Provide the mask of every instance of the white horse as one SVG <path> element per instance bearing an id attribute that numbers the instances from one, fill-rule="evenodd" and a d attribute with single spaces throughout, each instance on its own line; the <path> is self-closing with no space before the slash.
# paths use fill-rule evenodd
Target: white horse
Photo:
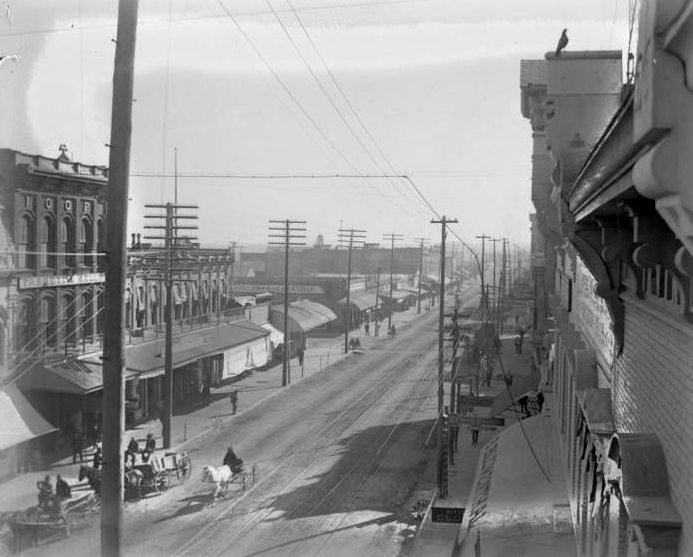
<path id="1" fill-rule="evenodd" d="M 202 469 L 201 476 L 202 483 L 211 483 L 215 484 L 214 490 L 211 494 L 211 506 L 214 507 L 217 498 L 221 495 L 225 496 L 230 482 L 232 478 L 232 472 L 229 466 L 223 465 L 218 468 L 211 466 L 206 466 Z"/>

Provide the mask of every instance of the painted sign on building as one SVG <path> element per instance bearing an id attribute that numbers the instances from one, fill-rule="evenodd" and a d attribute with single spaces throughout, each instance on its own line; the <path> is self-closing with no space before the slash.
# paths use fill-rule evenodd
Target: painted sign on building
<path id="1" fill-rule="evenodd" d="M 578 255 L 576 264 L 577 308 L 578 319 L 582 327 L 582 333 L 591 340 L 592 346 L 602 362 L 608 367 L 612 366 L 615 343 L 612 326 L 612 320 L 604 300 L 596 294 L 596 281 Z"/>
<path id="2" fill-rule="evenodd" d="M 235 292 L 252 293 L 262 293 L 266 292 L 279 293 L 284 293 L 284 284 L 251 284 L 235 283 L 233 288 Z M 289 292 L 292 294 L 325 294 L 322 286 L 312 285 L 289 284 Z"/>
<path id="3" fill-rule="evenodd" d="M 85 274 L 63 275 L 51 275 L 19 277 L 19 289 L 39 288 L 63 286 L 69 286 L 83 284 L 101 283 L 105 282 L 105 273 L 83 273 Z"/>

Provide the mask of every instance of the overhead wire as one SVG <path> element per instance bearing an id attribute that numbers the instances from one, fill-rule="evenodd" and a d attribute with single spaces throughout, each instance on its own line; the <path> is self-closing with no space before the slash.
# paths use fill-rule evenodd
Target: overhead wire
<path id="1" fill-rule="evenodd" d="M 233 23 L 235 27 L 259 59 L 281 87 L 298 108 L 301 113 L 310 123 L 320 136 L 339 156 L 351 169 L 358 173 L 358 169 L 326 133 L 309 113 L 274 68 L 265 57 L 260 50 L 222 0 L 217 0 L 217 3 L 222 9 Z M 373 186 L 382 198 L 397 206 L 406 213 L 413 215 L 413 214 L 400 206 L 394 201 L 388 198 L 379 190 Z"/>

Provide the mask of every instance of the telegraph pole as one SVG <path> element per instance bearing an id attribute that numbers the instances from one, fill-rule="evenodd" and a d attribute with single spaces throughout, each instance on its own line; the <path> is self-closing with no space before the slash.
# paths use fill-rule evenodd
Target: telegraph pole
<path id="1" fill-rule="evenodd" d="M 419 272 L 418 293 L 417 314 L 421 314 L 421 283 L 423 268 L 423 254 L 424 242 L 428 242 L 428 239 L 423 237 L 418 237 L 414 239 L 420 242 Z"/>
<path id="2" fill-rule="evenodd" d="M 124 389 L 125 351 L 124 347 L 125 313 L 123 295 L 127 278 L 127 223 L 135 50 L 138 6 L 138 0 L 121 0 L 119 4 L 113 82 L 112 112 L 109 163 L 109 185 L 107 195 L 108 214 L 106 239 L 107 265 L 105 280 L 105 315 L 103 357 L 103 449 L 101 535 L 101 555 L 105 557 L 118 557 L 122 554 L 123 498 L 123 482 L 124 466 L 121 449 L 124 427 Z"/>
<path id="3" fill-rule="evenodd" d="M 294 240 L 307 238 L 305 234 L 296 234 L 299 232 L 306 232 L 306 228 L 298 225 L 305 225 L 306 221 L 285 219 L 283 220 L 269 220 L 270 225 L 277 224 L 282 226 L 269 226 L 270 238 L 281 238 L 281 240 L 269 241 L 269 245 L 279 245 L 285 247 L 285 270 L 284 293 L 284 305 L 283 328 L 284 337 L 283 352 L 282 386 L 286 386 L 290 384 L 289 361 L 289 338 L 288 321 L 289 299 L 289 250 L 290 246 L 303 246 L 306 242 Z"/>
<path id="4" fill-rule="evenodd" d="M 444 328 L 445 267 L 445 247 L 447 224 L 458 223 L 457 219 L 447 219 L 444 214 L 440 220 L 431 220 L 431 224 L 441 224 L 441 245 L 440 268 L 440 289 L 438 349 L 438 420 L 437 435 L 439 451 L 438 482 L 439 493 L 443 494 L 446 490 L 443 485 L 443 466 L 446 464 L 442 462 L 442 429 L 440 423 L 442 418 L 444 401 L 444 360 L 443 356 Z"/>
<path id="5" fill-rule="evenodd" d="M 481 235 L 476 237 L 477 239 L 481 239 L 482 243 L 481 268 L 481 284 L 482 306 L 486 304 L 486 309 L 490 311 L 490 309 L 488 306 L 488 298 L 486 294 L 484 283 L 485 283 L 485 264 L 484 260 L 485 256 L 485 239 L 491 239 L 491 237 L 486 235 Z"/>
<path id="6" fill-rule="evenodd" d="M 497 261 L 496 248 L 496 244 L 502 240 L 498 238 L 490 238 L 490 241 L 493 242 L 493 282 L 492 291 L 493 295 L 492 314 L 493 316 L 492 321 L 494 326 L 497 330 L 498 312 L 497 302 L 498 300 L 498 295 L 496 275 L 497 275 L 496 268 Z"/>
<path id="7" fill-rule="evenodd" d="M 380 321 L 379 319 L 378 308 L 379 298 L 380 280 L 381 268 L 378 266 L 377 271 L 376 287 L 375 310 L 375 323 L 374 327 L 375 331 L 375 336 L 379 336 Z"/>
<path id="8" fill-rule="evenodd" d="M 350 291 L 351 273 L 352 251 L 355 241 L 363 246 L 365 242 L 365 230 L 345 229 L 340 227 L 338 231 L 338 243 L 346 242 L 348 249 L 348 265 L 345 314 L 344 349 L 344 353 L 348 354 L 348 348 L 349 332 L 351 324 Z"/>
<path id="9" fill-rule="evenodd" d="M 165 224 L 151 225 L 144 225 L 145 229 L 164 230 L 164 236 L 145 236 L 144 239 L 157 240 L 163 240 L 165 255 L 164 267 L 165 301 L 165 310 L 164 315 L 165 323 L 164 379 L 163 383 L 164 399 L 163 415 L 161 415 L 163 443 L 164 448 L 172 448 L 173 380 L 173 358 L 172 354 L 173 334 L 173 285 L 174 261 L 179 261 L 178 252 L 182 247 L 177 240 L 193 240 L 197 238 L 189 236 L 181 236 L 177 233 L 180 229 L 191 230 L 196 230 L 197 226 L 178 225 L 178 220 L 189 219 L 197 219 L 197 215 L 182 215 L 177 212 L 181 209 L 198 209 L 198 205 L 183 205 L 168 203 L 164 205 L 147 204 L 144 208 L 164 210 L 164 214 L 145 215 L 145 219 L 163 219 Z"/>
<path id="10" fill-rule="evenodd" d="M 389 280 L 389 300 L 388 323 L 388 334 L 391 330 L 393 306 L 392 301 L 392 293 L 393 289 L 392 286 L 393 274 L 394 252 L 394 245 L 395 241 L 401 241 L 404 235 L 391 233 L 383 235 L 383 239 L 391 241 L 390 273 Z"/>

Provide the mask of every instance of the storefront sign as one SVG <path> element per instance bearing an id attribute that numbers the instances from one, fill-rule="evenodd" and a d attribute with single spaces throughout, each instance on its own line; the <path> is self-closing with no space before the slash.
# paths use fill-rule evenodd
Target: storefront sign
<path id="1" fill-rule="evenodd" d="M 612 320 L 604 300 L 596 294 L 596 281 L 581 259 L 577 257 L 576 278 L 578 293 L 577 305 L 578 311 L 578 318 L 582 326 L 581 332 L 590 339 L 595 351 L 599 353 L 606 365 L 610 367 L 612 363 L 615 342 L 612 327 Z"/>
<path id="2" fill-rule="evenodd" d="M 234 291 L 245 293 L 262 293 L 266 292 L 279 293 L 284 293 L 284 284 L 244 284 L 234 283 Z M 322 286 L 312 285 L 289 284 L 289 292 L 292 294 L 325 294 Z"/>
<path id="3" fill-rule="evenodd" d="M 465 510 L 465 508 L 447 507 L 432 507 L 432 522 L 445 523 L 462 523 Z"/>
<path id="4" fill-rule="evenodd" d="M 82 284 L 102 283 L 105 282 L 105 273 L 84 273 L 86 274 L 64 275 L 51 275 L 23 277 L 19 277 L 19 288 L 21 289 L 54 287 L 59 286 L 68 286 Z"/>
<path id="5" fill-rule="evenodd" d="M 466 406 L 477 406 L 488 407 L 492 406 L 493 402 L 493 397 L 484 396 L 458 395 L 458 404 Z"/>

